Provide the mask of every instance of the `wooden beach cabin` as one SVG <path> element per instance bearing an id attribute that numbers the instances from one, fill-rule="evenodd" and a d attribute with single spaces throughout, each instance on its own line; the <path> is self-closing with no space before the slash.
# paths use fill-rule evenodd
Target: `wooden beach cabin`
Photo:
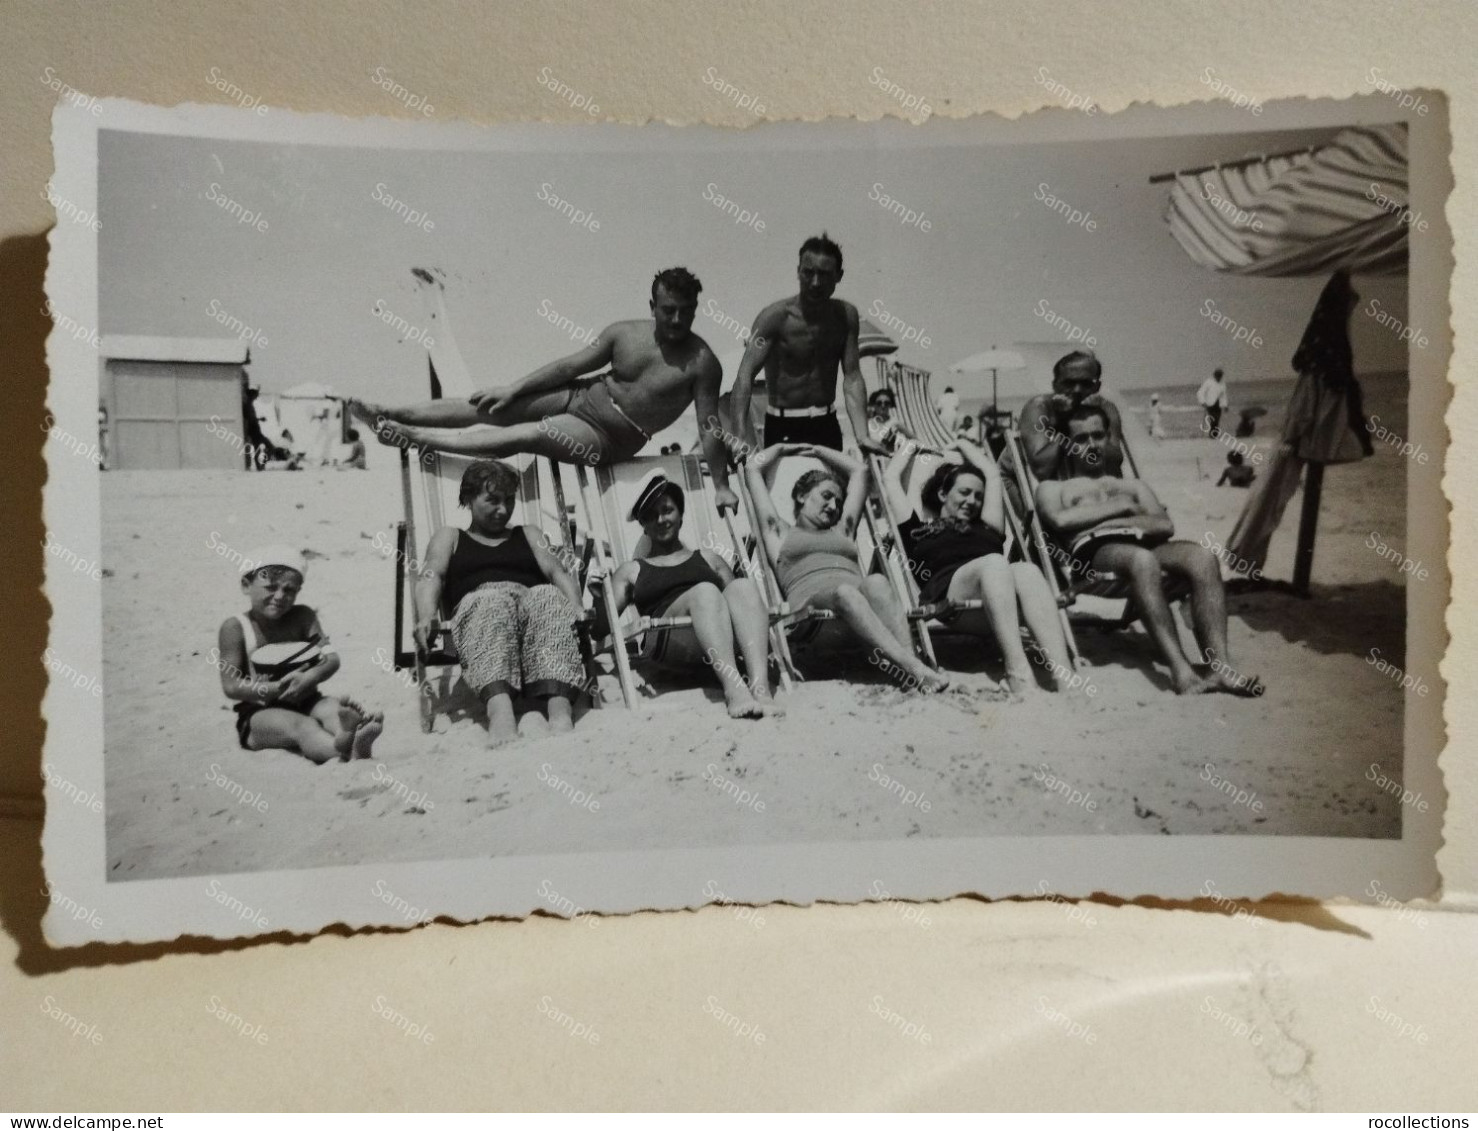
<path id="1" fill-rule="evenodd" d="M 109 422 L 108 465 L 111 469 L 243 469 L 243 404 L 249 348 L 241 339 L 103 335 L 100 353 L 100 403 L 106 408 Z"/>

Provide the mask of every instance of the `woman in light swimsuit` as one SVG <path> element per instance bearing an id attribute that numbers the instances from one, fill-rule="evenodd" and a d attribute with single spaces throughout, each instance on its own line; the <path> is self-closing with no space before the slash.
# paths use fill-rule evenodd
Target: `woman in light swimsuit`
<path id="1" fill-rule="evenodd" d="M 655 618 L 690 616 L 693 626 L 649 632 L 645 643 L 647 657 L 670 666 L 689 666 L 700 661 L 712 667 L 722 686 L 729 715 L 735 718 L 758 718 L 785 713 L 774 703 L 769 680 L 769 615 L 762 598 L 750 578 L 736 578 L 728 563 L 714 551 L 685 547 L 680 538 L 686 502 L 682 488 L 658 472 L 644 485 L 629 516 L 644 532 L 639 556 L 617 568 L 610 579 L 618 611 L 633 603 L 642 615 Z M 736 645 L 749 678 L 747 683 L 736 665 Z"/>
<path id="2" fill-rule="evenodd" d="M 1042 572 L 1028 561 L 1008 562 L 1005 556 L 1005 504 L 1001 473 L 988 453 L 969 440 L 957 439 L 951 447 L 959 461 L 940 463 L 913 498 L 903 484 L 903 474 L 920 449 L 912 442 L 899 449 L 886 468 L 884 487 L 891 512 L 908 516 L 899 523 L 907 565 L 918 584 L 923 604 L 982 599 L 985 609 L 946 612 L 944 618 L 962 632 L 996 639 L 1004 658 L 1008 685 L 1017 696 L 1037 687 L 1021 638 L 1020 625 L 1023 620 L 1036 640 L 1032 648 L 1049 672 L 1054 690 L 1069 684 L 1074 671 L 1054 599 Z"/>
<path id="3" fill-rule="evenodd" d="M 780 444 L 769 447 L 748 461 L 745 472 L 769 558 L 775 562 L 780 587 L 793 608 L 815 607 L 831 611 L 889 664 L 883 669 L 928 692 L 946 689 L 949 681 L 923 664 L 912 652 L 906 618 L 884 575 L 864 576 L 860 567 L 855 535 L 866 497 L 868 472 L 862 463 L 834 450 L 798 444 Z M 782 456 L 812 456 L 825 466 L 802 474 L 792 491 L 794 524 L 787 523 L 776 514 L 771 494 L 775 467 Z"/>

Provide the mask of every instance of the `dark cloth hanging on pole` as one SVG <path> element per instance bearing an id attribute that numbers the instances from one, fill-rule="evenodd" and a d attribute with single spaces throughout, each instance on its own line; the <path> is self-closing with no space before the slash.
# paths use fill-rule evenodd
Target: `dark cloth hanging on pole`
<path id="1" fill-rule="evenodd" d="M 1347 270 L 1336 271 L 1321 294 L 1291 363 L 1299 376 L 1288 405 L 1279 451 L 1245 506 L 1228 543 L 1229 552 L 1248 563 L 1248 572 L 1260 572 L 1266 559 L 1268 545 L 1297 486 L 1300 471 L 1305 463 L 1320 474 L 1307 476 L 1295 561 L 1294 589 L 1306 596 L 1311 572 L 1323 465 L 1356 461 L 1372 454 L 1372 445 L 1363 412 L 1361 390 L 1354 373 L 1348 320 L 1359 302 Z"/>

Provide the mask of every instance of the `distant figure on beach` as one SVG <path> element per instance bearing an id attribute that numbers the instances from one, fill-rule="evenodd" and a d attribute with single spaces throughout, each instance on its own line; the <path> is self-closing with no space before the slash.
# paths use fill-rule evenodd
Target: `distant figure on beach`
<path id="1" fill-rule="evenodd" d="M 226 619 L 219 628 L 216 662 L 224 695 L 234 701 L 239 745 L 246 750 L 282 749 L 299 753 L 315 763 L 368 757 L 383 727 L 383 714 L 367 712 L 354 700 L 325 696 L 318 687 L 339 669 L 340 661 L 312 608 L 295 603 L 307 572 L 303 553 L 281 546 L 266 546 L 244 556 L 240 585 L 250 604 L 249 611 Z"/>
<path id="2" fill-rule="evenodd" d="M 1229 405 L 1229 398 L 1223 370 L 1219 368 L 1201 384 L 1197 392 L 1197 401 L 1205 410 L 1203 429 L 1213 440 L 1219 437 L 1219 423 L 1224 411 Z"/>
<path id="3" fill-rule="evenodd" d="M 945 429 L 951 433 L 955 431 L 960 405 L 960 399 L 958 394 L 952 386 L 947 385 L 935 403 L 935 408 Z"/>
<path id="4" fill-rule="evenodd" d="M 366 447 L 362 440 L 358 431 L 350 428 L 347 433 L 348 441 L 351 445 L 350 452 L 347 458 L 339 463 L 339 467 L 345 469 L 366 469 Z"/>
<path id="5" fill-rule="evenodd" d="M 1109 438 L 1106 416 L 1100 408 L 1080 405 L 1069 417 L 1071 478 L 1041 482 L 1036 499 L 1046 525 L 1080 567 L 1120 576 L 1131 582 L 1131 600 L 1171 672 L 1172 685 L 1178 694 L 1219 692 L 1253 696 L 1263 693 L 1256 677 L 1241 676 L 1230 666 L 1225 595 L 1218 558 L 1197 542 L 1173 541 L 1174 525 L 1166 509 L 1143 480 L 1127 480 L 1105 473 L 1103 451 Z M 1163 587 L 1163 573 L 1179 574 L 1190 582 L 1196 639 L 1205 656 L 1205 665 L 1184 651 Z"/>
<path id="6" fill-rule="evenodd" d="M 573 729 L 572 705 L 584 680 L 575 624 L 584 615 L 580 588 L 542 538 L 531 536 L 526 526 L 509 526 L 518 495 L 518 473 L 501 461 L 477 461 L 465 468 L 457 500 L 472 513 L 468 528 L 441 527 L 432 536 L 414 591 L 416 645 L 427 651 L 440 624 L 448 623 L 465 682 L 486 706 L 490 748 L 503 745 L 519 737 L 513 696 L 543 701 L 549 729 L 557 734 Z"/>
<path id="7" fill-rule="evenodd" d="M 708 665 L 720 681 L 730 718 L 752 719 L 785 714 L 774 702 L 769 679 L 769 612 L 752 579 L 735 577 L 728 563 L 712 550 L 687 548 L 680 539 L 687 501 L 683 489 L 660 472 L 653 472 L 641 489 L 628 517 L 642 526 L 643 534 L 638 557 L 617 567 L 609 581 L 618 611 L 633 603 L 641 615 L 653 617 L 691 617 L 692 627 L 648 632 L 644 641 L 647 657 L 670 666 Z M 736 648 L 743 660 L 747 681 L 737 667 Z"/>
<path id="8" fill-rule="evenodd" d="M 1255 469 L 1246 465 L 1242 454 L 1237 451 L 1228 451 L 1227 456 L 1227 466 L 1223 471 L 1216 485 L 1220 487 L 1224 484 L 1240 488 L 1249 488 L 1256 477 Z"/>
<path id="9" fill-rule="evenodd" d="M 893 453 L 902 442 L 913 438 L 906 428 L 894 418 L 896 400 L 892 391 L 886 388 L 874 391 L 868 398 L 868 434 L 885 453 Z"/>
<path id="10" fill-rule="evenodd" d="M 954 429 L 954 434 L 957 438 L 975 441 L 977 429 L 973 416 L 965 415 Z"/>
<path id="11" fill-rule="evenodd" d="M 1162 412 L 1160 404 L 1160 398 L 1158 394 L 1151 394 L 1149 406 L 1149 430 L 1152 438 L 1158 441 L 1165 439 L 1165 431 L 1162 418 Z"/>
<path id="12" fill-rule="evenodd" d="M 908 621 L 885 575 L 862 575 L 855 533 L 865 505 L 869 479 L 866 464 L 840 452 L 813 445 L 783 444 L 769 446 L 748 461 L 744 472 L 769 560 L 774 562 L 782 594 L 795 610 L 810 607 L 829 610 L 889 664 L 883 669 L 927 693 L 947 689 L 948 680 L 922 663 L 912 651 Z M 780 458 L 810 456 L 823 464 L 802 474 L 792 489 L 793 524 L 779 517 L 770 492 Z"/>
<path id="13" fill-rule="evenodd" d="M 658 271 L 651 284 L 650 319 L 618 322 L 607 326 L 589 346 L 538 369 L 510 386 L 486 389 L 465 401 L 447 398 L 399 408 L 351 400 L 351 412 L 374 428 L 381 442 L 393 446 L 416 445 L 442 451 L 492 458 L 526 451 L 558 461 L 606 466 L 635 456 L 655 434 L 675 422 L 689 406 L 695 407 L 703 450 L 715 482 L 715 496 L 720 509 L 736 510 L 738 500 L 728 485 L 726 450 L 720 436 L 702 422 L 717 417 L 722 368 L 707 342 L 691 331 L 702 283 L 683 267 Z M 590 381 L 577 380 L 608 365 L 611 369 Z"/>
<path id="14" fill-rule="evenodd" d="M 1117 405 L 1100 395 L 1103 368 L 1094 353 L 1078 350 L 1065 355 L 1053 365 L 1053 392 L 1035 395 L 1022 408 L 1018 421 L 1018 429 L 1033 476 L 1038 480 L 1054 479 L 1066 474 L 1068 445 L 1066 423 L 1069 414 L 1082 405 L 1102 407 L 1108 422 L 1109 435 L 1101 453 L 1105 463 L 1104 472 L 1111 475 L 1120 474 L 1124 458 L 1122 420 Z M 1017 513 L 1025 513 L 1025 501 L 1021 497 L 1015 473 L 1014 447 L 1007 445 L 1000 463 L 1007 499 Z"/>
<path id="15" fill-rule="evenodd" d="M 1030 630 L 1055 690 L 1061 690 L 1074 671 L 1054 597 L 1042 572 L 1028 561 L 1009 562 L 1005 556 L 1005 504 L 1002 474 L 989 454 L 968 439 L 957 439 L 952 447 L 958 462 L 943 461 L 913 495 L 905 485 L 904 474 L 920 449 L 914 444 L 905 445 L 890 461 L 883 480 L 889 510 L 897 518 L 907 567 L 917 581 L 921 603 L 983 601 L 984 609 L 946 614 L 953 629 L 995 641 L 1004 659 L 1008 686 L 1015 696 L 1036 690 L 1037 684 L 1020 635 L 1022 620 Z"/>
<path id="16" fill-rule="evenodd" d="M 1255 418 L 1257 414 L 1253 408 L 1242 409 L 1235 432 L 1235 438 L 1248 438 L 1255 434 Z"/>
<path id="17" fill-rule="evenodd" d="M 738 454 L 781 443 L 804 443 L 841 450 L 844 439 L 836 412 L 837 379 L 840 371 L 846 408 L 855 437 L 863 448 L 884 454 L 866 429 L 865 384 L 860 370 L 858 348 L 859 314 L 851 303 L 831 297 L 843 275 L 842 250 L 825 232 L 804 241 L 799 250 L 797 293 L 766 306 L 756 318 L 736 375 L 732 396 L 732 413 L 738 435 Z M 754 377 L 763 369 L 768 390 L 762 446 L 757 442 L 750 414 Z"/>

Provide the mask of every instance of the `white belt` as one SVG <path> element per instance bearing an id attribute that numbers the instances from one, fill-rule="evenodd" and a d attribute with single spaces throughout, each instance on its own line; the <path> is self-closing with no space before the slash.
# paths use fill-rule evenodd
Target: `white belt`
<path id="1" fill-rule="evenodd" d="M 765 411 L 767 415 L 779 417 L 820 417 L 834 414 L 834 406 L 810 406 L 799 408 L 783 408 L 767 404 Z"/>

